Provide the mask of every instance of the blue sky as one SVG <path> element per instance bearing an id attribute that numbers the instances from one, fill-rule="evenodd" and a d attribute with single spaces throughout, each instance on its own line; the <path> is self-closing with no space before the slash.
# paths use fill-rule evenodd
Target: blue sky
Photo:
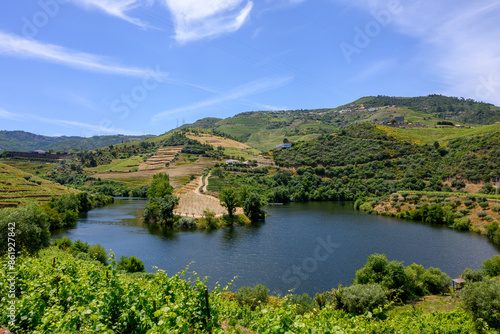
<path id="1" fill-rule="evenodd" d="M 226 118 L 245 111 L 335 107 L 368 95 L 419 96 L 435 93 L 470 98 L 500 105 L 500 24 L 500 3 L 487 0 L 465 1 L 457 0 L 120 0 L 2 1 L 0 13 L 0 130 L 22 130 L 47 135 L 161 134 L 183 123 L 190 123 L 204 117 Z"/>

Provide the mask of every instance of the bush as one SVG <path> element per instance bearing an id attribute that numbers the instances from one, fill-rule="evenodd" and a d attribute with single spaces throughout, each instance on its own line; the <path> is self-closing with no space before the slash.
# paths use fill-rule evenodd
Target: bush
<path id="1" fill-rule="evenodd" d="M 484 270 L 474 270 L 467 268 L 459 275 L 465 280 L 468 282 L 477 282 L 482 281 L 484 277 L 486 274 Z"/>
<path id="2" fill-rule="evenodd" d="M 295 313 L 299 315 L 302 315 L 313 310 L 315 304 L 311 297 L 306 293 L 305 293 L 301 295 L 290 295 L 286 296 L 285 301 L 285 305 L 294 305 L 295 307 Z"/>
<path id="3" fill-rule="evenodd" d="M 498 229 L 499 228 L 499 224 L 497 222 L 493 222 L 487 226 L 487 233 L 488 237 L 494 238 L 493 237 L 495 233 Z"/>
<path id="4" fill-rule="evenodd" d="M 375 309 L 388 303 L 385 289 L 380 284 L 371 284 L 365 285 L 357 284 L 349 287 L 343 288 L 340 291 L 340 300 L 342 309 L 348 313 L 357 314 L 363 314 L 374 310 Z"/>
<path id="5" fill-rule="evenodd" d="M 452 226 L 454 229 L 466 231 L 470 229 L 471 225 L 470 220 L 467 218 L 458 218 L 460 219 L 455 219 L 453 224 Z"/>
<path id="6" fill-rule="evenodd" d="M 190 217 L 181 217 L 174 225 L 174 227 L 184 229 L 195 229 L 197 228 L 197 224 L 194 218 Z"/>
<path id="7" fill-rule="evenodd" d="M 136 256 L 131 256 L 128 258 L 124 256 L 121 256 L 119 261 L 117 265 L 117 269 L 126 271 L 130 273 L 140 272 L 144 272 L 145 268 L 143 262 L 135 257 Z"/>
<path id="8" fill-rule="evenodd" d="M 494 212 L 498 212 L 496 213 L 500 212 L 500 206 L 495 206 L 490 209 Z"/>
<path id="9" fill-rule="evenodd" d="M 246 305 L 250 306 L 253 311 L 257 306 L 260 306 L 262 304 L 267 304 L 269 300 L 269 289 L 262 284 L 258 284 L 253 287 L 242 286 L 237 292 L 236 297 L 237 302 L 241 305 Z"/>
<path id="10" fill-rule="evenodd" d="M 466 207 L 470 207 L 472 206 L 474 202 L 473 201 L 469 199 L 470 200 L 466 200 L 465 199 L 464 204 Z"/>
<path id="11" fill-rule="evenodd" d="M 24 207 L 12 209 L 0 209 L 0 234 L 3 238 L 0 238 L 0 254 L 7 253 L 8 249 L 8 237 L 15 237 L 16 245 L 16 252 L 24 250 L 31 254 L 37 253 L 41 249 L 49 245 L 50 237 L 49 222 L 49 218 L 43 210 L 35 205 L 33 204 Z"/>
<path id="12" fill-rule="evenodd" d="M 465 216 L 467 216 L 470 212 L 470 210 L 468 209 L 460 209 L 460 210 L 459 212 Z"/>
<path id="13" fill-rule="evenodd" d="M 485 201 L 486 202 L 479 202 L 479 206 L 484 209 L 488 208 L 489 206 L 489 202 Z"/>
<path id="14" fill-rule="evenodd" d="M 500 329 L 500 280 L 496 279 L 486 279 L 481 282 L 467 284 L 464 289 L 462 294 L 462 298 L 465 307 L 473 316 L 476 321 L 480 319 L 488 324 L 490 328 Z"/>
<path id="15" fill-rule="evenodd" d="M 449 288 L 452 282 L 450 277 L 443 272 L 438 268 L 429 267 L 422 276 L 421 278 L 423 282 L 425 288 L 429 293 L 434 294 L 443 293 L 449 290 Z"/>
<path id="16" fill-rule="evenodd" d="M 72 244 L 71 249 L 77 252 L 88 253 L 90 247 L 89 244 L 78 239 Z"/>
<path id="17" fill-rule="evenodd" d="M 66 236 L 60 239 L 55 239 L 52 243 L 53 245 L 58 247 L 60 249 L 66 249 L 70 248 L 73 244 L 69 237 Z"/>
<path id="18" fill-rule="evenodd" d="M 483 211 L 481 212 L 480 212 L 476 215 L 480 218 L 483 218 L 487 216 L 487 213 Z"/>
<path id="19" fill-rule="evenodd" d="M 500 275 L 500 255 L 494 255 L 492 258 L 488 259 L 483 262 L 482 267 L 485 271 L 488 276 L 494 277 L 498 275 Z"/>
<path id="20" fill-rule="evenodd" d="M 95 245 L 90 245 L 88 253 L 89 257 L 100 262 L 105 265 L 107 265 L 107 261 L 108 255 L 106 251 L 102 245 L 97 244 Z"/>

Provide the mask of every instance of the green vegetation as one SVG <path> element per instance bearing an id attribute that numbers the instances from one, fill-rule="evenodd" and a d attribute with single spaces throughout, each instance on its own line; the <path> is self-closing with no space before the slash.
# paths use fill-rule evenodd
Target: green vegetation
<path id="1" fill-rule="evenodd" d="M 161 173 L 153 175 L 153 180 L 147 192 L 150 201 L 146 206 L 143 215 L 146 222 L 154 223 L 162 225 L 173 226 L 175 220 L 174 218 L 173 211 L 179 200 L 173 193 L 173 188 L 169 182 L 169 175 Z"/>
<path id="2" fill-rule="evenodd" d="M 194 280 L 188 279 L 185 271 L 169 277 L 161 270 L 154 274 L 132 273 L 117 268 L 122 261 L 116 262 L 111 254 L 111 265 L 105 265 L 90 258 L 85 251 L 88 246 L 81 242 L 62 239 L 55 242 L 57 246 L 43 249 L 36 258 L 21 254 L 16 260 L 16 304 L 15 321 L 10 326 L 8 289 L 0 290 L 0 322 L 16 333 L 164 333 L 168 332 L 189 333 L 235 333 L 248 332 L 271 333 L 330 333 L 334 330 L 343 333 L 470 333 L 476 329 L 485 333 L 498 333 L 499 279 L 486 278 L 478 283 L 467 284 L 462 294 L 465 310 L 459 307 L 459 302 L 453 296 L 451 307 L 441 310 L 435 310 L 423 302 L 412 310 L 389 301 L 391 296 L 383 285 L 374 283 L 353 285 L 317 295 L 314 301 L 306 295 L 273 297 L 265 286 L 242 287 L 236 293 L 228 292 L 228 287 L 216 287 L 206 294 L 206 281 L 195 276 Z M 398 269 L 386 271 L 387 277 L 380 275 L 380 281 L 392 281 Z M 8 266 L 1 266 L 0 274 L 3 278 L 7 276 Z M 392 267 L 391 262 L 386 263 L 386 267 Z"/>

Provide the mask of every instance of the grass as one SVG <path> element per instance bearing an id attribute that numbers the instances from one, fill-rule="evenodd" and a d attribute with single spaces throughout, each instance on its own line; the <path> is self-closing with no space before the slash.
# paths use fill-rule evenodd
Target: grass
<path id="1" fill-rule="evenodd" d="M 86 168 L 86 170 L 94 172 L 107 172 L 111 170 L 114 172 L 131 172 L 134 168 L 138 168 L 143 161 L 143 157 L 137 156 L 133 156 L 126 159 L 113 159 L 110 164 L 102 165 L 95 167 L 90 168 Z"/>

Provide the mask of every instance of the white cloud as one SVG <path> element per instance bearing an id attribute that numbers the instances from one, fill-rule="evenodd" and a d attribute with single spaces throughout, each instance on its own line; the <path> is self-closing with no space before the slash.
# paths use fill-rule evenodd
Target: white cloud
<path id="1" fill-rule="evenodd" d="M 479 100 L 500 104 L 500 44 L 496 42 L 500 33 L 500 26 L 497 21 L 500 16 L 500 3 L 496 1 L 484 0 L 471 1 L 444 0 L 438 1 L 428 0 L 418 1 L 399 1 L 402 10 L 397 14 L 392 16 L 391 26 L 402 33 L 416 38 L 419 51 L 415 56 L 415 60 L 421 63 L 428 73 L 440 80 L 445 88 L 441 93 L 458 96 L 462 96 Z M 335 0 L 344 3 L 353 4 L 363 10 L 374 11 L 388 10 L 390 4 L 396 1 L 382 0 Z"/>
<path id="2" fill-rule="evenodd" d="M 244 0 L 206 0 L 202 1 L 196 0 L 163 0 L 173 16 L 175 28 L 175 39 L 181 43 L 202 39 L 236 31 L 246 22 L 253 7 L 253 2 L 248 0 L 243 7 Z"/>
<path id="3" fill-rule="evenodd" d="M 138 26 L 142 28 L 146 28 L 150 26 L 141 20 L 131 17 L 126 13 L 132 10 L 143 5 L 145 1 L 139 0 L 72 0 L 74 3 L 87 9 L 95 8 L 107 14 L 121 19 Z"/>
<path id="4" fill-rule="evenodd" d="M 368 66 L 351 78 L 351 81 L 362 81 L 367 79 L 379 73 L 391 68 L 391 67 L 395 65 L 397 61 L 394 59 L 385 59 L 383 60 L 377 61 Z"/>
<path id="5" fill-rule="evenodd" d="M 76 128 L 80 129 L 88 134 L 90 132 L 96 134 L 113 134 L 134 135 L 138 135 L 139 133 L 122 129 L 118 129 L 110 127 L 103 127 L 98 125 L 94 125 L 81 122 L 47 118 L 29 114 L 19 114 L 13 113 L 0 109 L 0 119 L 5 119 L 24 122 L 29 121 L 36 121 L 65 127 Z"/>
<path id="6" fill-rule="evenodd" d="M 28 58 L 51 62 L 75 68 L 96 72 L 135 77 L 149 77 L 155 75 L 154 71 L 146 68 L 126 67 L 118 65 L 107 58 L 97 55 L 75 51 L 56 45 L 43 43 L 0 31 L 0 55 L 10 56 L 20 58 Z M 162 76 L 167 76 L 163 72 Z"/>
<path id="7" fill-rule="evenodd" d="M 239 86 L 225 93 L 218 96 L 201 101 L 185 106 L 161 112 L 154 115 L 151 119 L 152 122 L 156 122 L 175 114 L 182 113 L 203 108 L 222 103 L 227 101 L 240 99 L 255 94 L 280 87 L 290 82 L 294 78 L 289 76 L 285 76 L 281 77 L 264 78 L 249 82 Z"/>

